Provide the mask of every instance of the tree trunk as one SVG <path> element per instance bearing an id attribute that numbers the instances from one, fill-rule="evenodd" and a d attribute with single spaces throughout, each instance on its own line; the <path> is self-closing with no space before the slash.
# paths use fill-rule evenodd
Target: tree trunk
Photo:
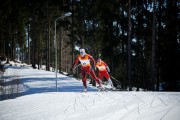
<path id="1" fill-rule="evenodd" d="M 5 63 L 9 63 L 10 55 L 10 45 L 9 47 L 11 39 L 12 38 L 11 33 L 11 26 L 12 28 L 11 23 L 11 18 L 10 20 L 12 10 L 10 9 L 12 9 L 11 6 L 11 0 L 9 0 L 8 3 L 9 3 L 8 10 L 8 17 L 9 15 L 8 22 L 8 39 L 6 44 L 7 48 L 6 46 L 7 52 L 7 62 Z"/>
<path id="2" fill-rule="evenodd" d="M 155 6 L 156 4 L 156 0 L 153 0 L 153 22 L 152 37 L 152 90 L 155 90 L 155 87 L 156 77 L 157 79 L 156 74 L 156 70 L 157 72 L 156 67 L 156 34 L 155 36 L 156 29 L 155 31 L 156 27 L 156 20 L 155 16 L 156 18 L 155 14 L 156 10 Z"/>
<path id="3" fill-rule="evenodd" d="M 71 45 L 72 49 L 71 47 L 72 51 L 72 59 L 71 63 L 73 64 L 74 60 L 74 0 L 72 0 L 72 13 L 71 18 L 72 22 L 71 27 L 72 28 L 71 31 L 72 36 L 71 40 L 72 44 L 71 42 L 72 47 Z M 73 72 L 72 71 L 72 73 L 73 73 Z"/>
<path id="4" fill-rule="evenodd" d="M 37 28 L 36 23 L 36 18 L 35 11 L 35 7 L 33 7 L 33 11 L 32 15 L 33 13 L 32 19 L 33 17 L 32 26 L 32 33 L 33 31 L 32 36 L 32 66 L 35 70 L 36 66 L 35 63 L 36 65 L 36 31 L 37 33 L 36 26 Z"/>
<path id="5" fill-rule="evenodd" d="M 50 57 L 50 26 L 49 15 L 48 10 L 49 12 L 48 0 L 47 1 L 47 8 L 46 13 L 47 17 L 46 15 L 47 24 L 46 29 L 46 36 L 47 34 L 46 38 L 47 36 L 46 43 L 46 70 L 49 71 L 50 69 L 50 59 L 49 61 Z"/>
<path id="6" fill-rule="evenodd" d="M 129 3 L 128 18 L 128 81 L 129 91 L 132 91 L 131 80 L 132 82 L 131 75 L 131 0 L 128 1 Z"/>
<path id="7" fill-rule="evenodd" d="M 30 23 L 28 21 L 27 31 L 28 29 L 28 62 L 26 63 L 30 64 L 30 38 L 29 40 L 30 36 Z"/>
<path id="8" fill-rule="evenodd" d="M 162 41 L 162 33 L 161 26 L 162 12 L 161 8 L 162 6 L 162 0 L 159 0 L 159 7 L 158 5 L 159 10 L 158 23 L 158 33 L 157 48 L 157 77 L 156 75 L 157 79 L 156 84 L 157 88 L 156 86 L 156 91 L 159 91 L 159 86 L 161 77 L 160 79 L 160 66 L 161 68 L 160 64 L 160 60 L 161 54 L 160 55 L 161 48 L 160 50 L 160 45 Z"/>

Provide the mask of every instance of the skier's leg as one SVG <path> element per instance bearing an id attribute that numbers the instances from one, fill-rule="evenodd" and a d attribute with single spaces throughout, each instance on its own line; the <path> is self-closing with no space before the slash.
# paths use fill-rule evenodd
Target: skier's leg
<path id="1" fill-rule="evenodd" d="M 82 73 L 82 79 L 84 90 L 87 90 L 86 79 L 86 74 L 83 70 Z"/>
<path id="2" fill-rule="evenodd" d="M 111 79 L 110 78 L 109 74 L 106 70 L 103 74 L 106 79 L 111 86 L 111 87 L 115 87 L 114 86 Z"/>
<path id="3" fill-rule="evenodd" d="M 114 87 L 114 86 L 111 79 L 109 77 L 108 82 L 111 86 L 113 89 Z"/>
<path id="4" fill-rule="evenodd" d="M 107 71 L 105 72 L 103 73 L 105 74 L 103 74 L 108 81 L 108 82 L 111 86 L 113 89 L 114 87 L 112 80 L 111 80 L 109 75 Z"/>
<path id="5" fill-rule="evenodd" d="M 98 78 L 101 84 L 102 84 L 102 80 L 103 76 L 99 71 L 98 74 Z"/>
<path id="6" fill-rule="evenodd" d="M 102 86 L 99 79 L 97 78 L 93 70 L 90 71 L 90 75 L 95 81 L 96 79 L 96 81 L 101 88 Z"/>
<path id="7" fill-rule="evenodd" d="M 104 91 L 105 90 L 100 81 L 96 76 L 93 70 L 90 71 L 90 75 L 95 81 L 96 79 L 96 82 L 100 85 L 97 87 Z"/>

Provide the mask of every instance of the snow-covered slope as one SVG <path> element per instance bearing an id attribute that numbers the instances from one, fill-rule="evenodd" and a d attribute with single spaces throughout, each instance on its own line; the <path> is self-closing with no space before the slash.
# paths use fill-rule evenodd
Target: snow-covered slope
<path id="1" fill-rule="evenodd" d="M 58 92 L 55 92 L 55 74 L 51 72 L 44 71 L 25 68 L 18 69 L 16 68 L 8 68 L 6 71 L 5 76 L 10 76 L 14 70 L 18 70 L 19 78 L 23 81 L 25 88 L 23 92 L 22 96 L 12 99 L 0 101 L 0 120 L 180 120 L 180 92 L 124 92 L 120 91 L 112 92 L 98 92 L 96 88 L 89 86 L 87 93 L 82 93 L 82 83 L 72 78 L 62 75 L 58 75 Z"/>

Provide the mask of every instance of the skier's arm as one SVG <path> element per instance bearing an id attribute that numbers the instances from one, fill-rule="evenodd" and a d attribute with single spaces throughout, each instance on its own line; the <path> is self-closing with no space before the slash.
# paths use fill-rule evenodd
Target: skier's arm
<path id="1" fill-rule="evenodd" d="M 108 66 L 106 66 L 107 71 L 110 72 L 110 70 Z"/>
<path id="2" fill-rule="evenodd" d="M 108 66 L 105 62 L 103 62 L 108 72 L 110 72 L 110 68 Z"/>
<path id="3" fill-rule="evenodd" d="M 73 69 L 75 66 L 79 61 L 78 57 L 77 57 L 72 66 Z"/>
<path id="4" fill-rule="evenodd" d="M 89 55 L 90 56 L 88 56 L 90 60 L 93 64 L 93 67 L 97 66 L 96 65 L 95 61 L 93 57 Z"/>

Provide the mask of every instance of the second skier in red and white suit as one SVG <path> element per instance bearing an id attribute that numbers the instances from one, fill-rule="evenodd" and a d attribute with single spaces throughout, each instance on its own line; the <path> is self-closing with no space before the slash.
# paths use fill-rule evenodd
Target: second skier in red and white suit
<path id="1" fill-rule="evenodd" d="M 105 79 L 108 80 L 108 81 L 111 86 L 111 88 L 114 88 L 112 81 L 111 82 L 110 76 L 108 72 L 110 72 L 110 70 L 106 63 L 99 58 L 97 61 L 96 66 L 96 67 L 98 70 L 98 77 L 101 81 L 103 77 L 107 78 Z"/>

